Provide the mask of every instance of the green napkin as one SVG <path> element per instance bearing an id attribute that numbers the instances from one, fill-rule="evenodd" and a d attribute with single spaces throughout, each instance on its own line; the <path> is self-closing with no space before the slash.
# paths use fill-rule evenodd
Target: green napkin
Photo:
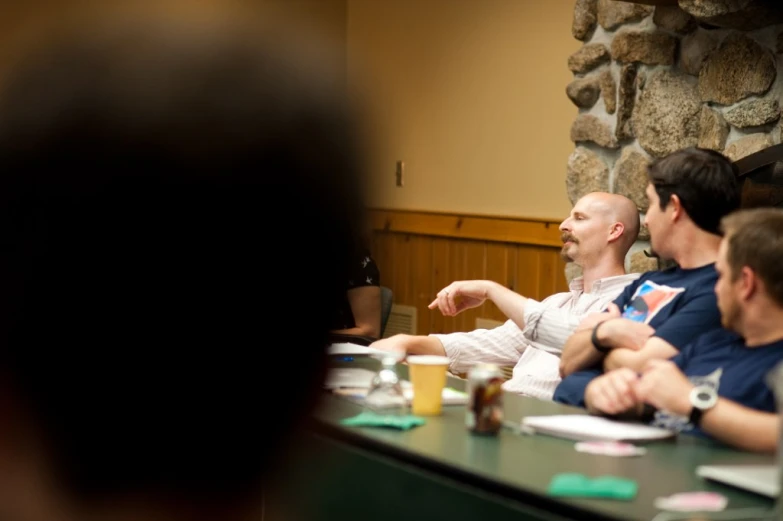
<path id="1" fill-rule="evenodd" d="M 554 496 L 581 497 L 590 497 L 629 500 L 634 498 L 638 489 L 637 483 L 633 480 L 611 476 L 603 476 L 595 478 L 589 478 L 585 475 L 574 473 L 563 473 L 554 476 L 549 486 L 548 493 Z"/>
<path id="2" fill-rule="evenodd" d="M 425 420 L 420 417 L 409 415 L 402 416 L 392 415 L 382 415 L 369 411 L 365 411 L 353 417 L 342 419 L 339 423 L 349 426 L 359 426 L 393 428 L 403 430 L 407 430 L 424 424 Z"/>

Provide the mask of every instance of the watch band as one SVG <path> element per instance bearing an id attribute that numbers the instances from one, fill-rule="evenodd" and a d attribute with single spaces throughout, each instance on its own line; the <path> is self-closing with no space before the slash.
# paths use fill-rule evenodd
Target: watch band
<path id="1" fill-rule="evenodd" d="M 689 423 L 695 427 L 699 427 L 704 411 L 704 410 L 693 405 L 689 417 Z"/>
<path id="2" fill-rule="evenodd" d="M 696 386 L 691 390 L 689 398 L 692 407 L 689 416 L 689 423 L 695 427 L 699 427 L 705 413 L 716 405 L 718 400 L 718 395 L 716 390 L 708 386 Z"/>
<path id="3" fill-rule="evenodd" d="M 600 343 L 597 337 L 597 333 L 599 326 L 606 321 L 602 321 L 595 325 L 592 331 L 591 337 L 591 341 L 595 349 L 600 352 L 605 354 L 611 351 L 611 348 L 603 345 Z"/>

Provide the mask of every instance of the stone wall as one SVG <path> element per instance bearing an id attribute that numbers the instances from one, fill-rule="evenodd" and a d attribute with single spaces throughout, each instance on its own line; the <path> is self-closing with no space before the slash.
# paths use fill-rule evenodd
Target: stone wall
<path id="1" fill-rule="evenodd" d="M 636 203 L 642 216 L 647 209 L 645 168 L 650 160 L 684 147 L 697 146 L 721 151 L 734 160 L 782 141 L 781 111 L 783 80 L 777 71 L 783 71 L 783 7 L 771 7 L 767 0 L 671 0 L 670 5 L 650 5 L 612 0 L 576 0 L 572 32 L 584 45 L 567 60 L 574 77 L 565 93 L 580 110 L 569 131 L 576 148 L 568 160 L 566 186 L 571 203 L 586 193 L 598 190 L 625 194 Z M 649 233 L 644 228 L 628 259 L 632 272 L 659 268 L 657 262 L 643 255 L 642 249 L 648 247 Z"/>

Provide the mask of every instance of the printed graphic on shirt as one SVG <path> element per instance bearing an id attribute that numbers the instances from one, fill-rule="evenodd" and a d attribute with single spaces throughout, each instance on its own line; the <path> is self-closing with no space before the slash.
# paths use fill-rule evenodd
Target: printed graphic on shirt
<path id="1" fill-rule="evenodd" d="M 637 288 L 631 301 L 624 309 L 622 315 L 625 318 L 642 323 L 648 323 L 679 294 L 684 292 L 686 288 L 673 288 L 668 286 L 660 285 L 648 280 L 644 282 Z"/>
<path id="2" fill-rule="evenodd" d="M 659 410 L 655 414 L 651 425 L 679 432 L 693 427 L 689 425 L 689 418 L 684 416 L 675 415 L 667 411 Z M 689 381 L 695 386 L 704 386 L 714 389 L 716 393 L 719 391 L 720 381 L 723 369 L 719 368 L 705 376 L 693 376 L 689 377 Z"/>

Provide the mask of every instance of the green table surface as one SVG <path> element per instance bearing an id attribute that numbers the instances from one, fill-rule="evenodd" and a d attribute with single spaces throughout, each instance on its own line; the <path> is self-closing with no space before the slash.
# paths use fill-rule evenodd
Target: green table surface
<path id="1" fill-rule="evenodd" d="M 445 406 L 442 416 L 428 417 L 426 425 L 407 431 L 372 428 L 344 427 L 338 421 L 359 413 L 363 407 L 348 399 L 327 393 L 314 416 L 313 429 L 323 436 L 384 456 L 510 499 L 526 502 L 538 497 L 545 509 L 555 514 L 560 508 L 562 517 L 573 517 L 576 513 L 598 518 L 650 520 L 660 512 L 653 505 L 655 498 L 685 491 L 715 491 L 729 497 L 728 509 L 753 507 L 771 509 L 774 502 L 768 498 L 702 479 L 695 474 L 696 466 L 703 464 L 766 464 L 774 462 L 774 456 L 747 453 L 681 434 L 677 439 L 646 443 L 647 454 L 637 457 L 621 458 L 581 453 L 575 450 L 573 441 L 542 435 L 521 434 L 518 429 L 507 426 L 496 436 L 477 436 L 467 431 L 464 425 L 465 406 Z M 636 499 L 629 501 L 547 497 L 547 488 L 553 475 L 576 472 L 591 476 L 611 475 L 637 480 L 639 487 Z M 506 394 L 504 398 L 504 413 L 509 424 L 517 425 L 522 416 L 583 413 L 583 410 L 535 399 Z M 379 363 L 371 358 L 357 357 L 351 361 L 335 358 L 332 366 L 377 369 Z M 447 385 L 464 390 L 464 380 L 450 377 Z M 407 378 L 407 366 L 401 365 L 397 367 L 401 378 Z"/>

